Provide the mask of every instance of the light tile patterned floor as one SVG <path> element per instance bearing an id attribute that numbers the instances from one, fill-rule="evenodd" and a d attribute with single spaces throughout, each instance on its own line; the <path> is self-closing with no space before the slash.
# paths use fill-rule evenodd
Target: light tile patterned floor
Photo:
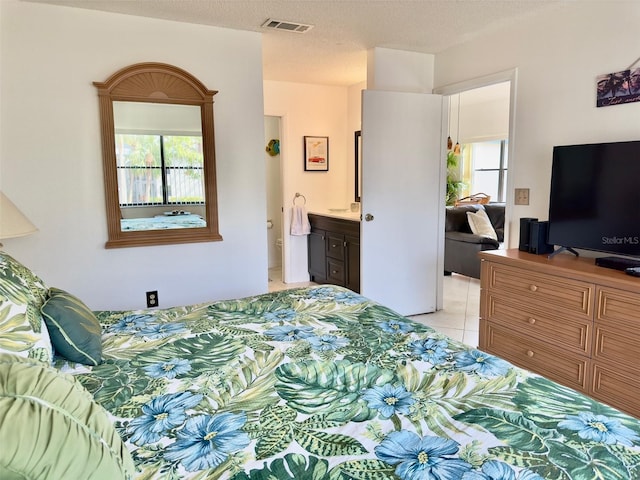
<path id="1" fill-rule="evenodd" d="M 453 274 L 444 277 L 443 296 L 443 309 L 433 313 L 411 316 L 413 320 L 423 323 L 453 338 L 473 347 L 478 347 L 479 325 L 480 283 L 478 279 Z"/>
<path id="2" fill-rule="evenodd" d="M 268 275 L 269 280 L 268 284 L 269 292 L 284 290 L 294 288 L 310 286 L 315 284 L 314 282 L 310 282 L 290 283 L 285 284 L 282 280 L 282 272 L 281 267 L 277 267 L 273 268 L 269 268 Z"/>
<path id="3" fill-rule="evenodd" d="M 455 274 L 444 277 L 443 294 L 443 309 L 433 313 L 411 316 L 413 320 L 423 323 L 455 339 L 474 347 L 478 346 L 479 325 L 480 280 Z M 314 285 L 314 282 L 307 282 L 287 284 L 282 282 L 280 268 L 269 269 L 269 291 L 277 291 L 292 288 Z"/>

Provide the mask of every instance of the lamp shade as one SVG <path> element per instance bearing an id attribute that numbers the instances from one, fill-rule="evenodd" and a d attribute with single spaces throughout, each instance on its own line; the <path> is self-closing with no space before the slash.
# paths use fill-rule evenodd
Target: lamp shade
<path id="1" fill-rule="evenodd" d="M 24 236 L 34 233 L 38 230 L 6 196 L 0 191 L 0 239 L 10 238 Z"/>

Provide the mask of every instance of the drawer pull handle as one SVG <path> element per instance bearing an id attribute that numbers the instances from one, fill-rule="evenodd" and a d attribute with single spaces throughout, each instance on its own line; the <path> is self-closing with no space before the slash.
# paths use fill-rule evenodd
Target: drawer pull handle
<path id="1" fill-rule="evenodd" d="M 534 352 L 530 350 L 527 351 L 527 355 L 528 357 L 532 357 L 534 356 Z"/>
<path id="2" fill-rule="evenodd" d="M 528 321 L 529 324 L 534 325 L 536 323 L 536 319 L 534 318 L 529 318 Z"/>
<path id="3" fill-rule="evenodd" d="M 536 285 L 530 285 L 530 288 L 529 286 L 530 291 L 535 292 L 539 289 L 538 288 Z"/>
<path id="4" fill-rule="evenodd" d="M 336 248 L 338 246 L 336 244 L 332 244 L 332 248 Z"/>
<path id="5" fill-rule="evenodd" d="M 333 270 L 332 273 L 332 274 L 336 274 L 339 272 L 337 270 Z"/>

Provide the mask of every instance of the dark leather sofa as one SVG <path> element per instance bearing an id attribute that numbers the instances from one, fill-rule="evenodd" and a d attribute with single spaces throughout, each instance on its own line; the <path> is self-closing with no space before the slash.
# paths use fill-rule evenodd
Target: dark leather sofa
<path id="1" fill-rule="evenodd" d="M 504 240 L 505 203 L 490 203 L 485 205 L 468 205 L 453 207 L 446 207 L 445 232 L 445 247 L 444 266 L 445 274 L 456 273 L 475 278 L 480 278 L 480 260 L 477 255 L 479 251 L 498 249 Z M 498 240 L 473 234 L 469 226 L 466 212 L 474 212 L 479 209 L 484 209 L 496 232 Z"/>

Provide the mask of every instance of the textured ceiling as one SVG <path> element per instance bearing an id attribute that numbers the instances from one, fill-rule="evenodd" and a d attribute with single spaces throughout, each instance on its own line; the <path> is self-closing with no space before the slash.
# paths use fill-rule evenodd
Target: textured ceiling
<path id="1" fill-rule="evenodd" d="M 263 51 L 264 79 L 333 85 L 351 85 L 366 80 L 366 50 L 375 47 L 382 47 L 434 54 L 454 45 L 470 40 L 480 34 L 525 16 L 575 0 L 290 0 L 30 0 L 35 2 L 106 11 L 118 13 L 259 32 L 263 33 Z M 304 34 L 263 29 L 261 25 L 269 18 L 315 25 L 313 29 Z"/>

